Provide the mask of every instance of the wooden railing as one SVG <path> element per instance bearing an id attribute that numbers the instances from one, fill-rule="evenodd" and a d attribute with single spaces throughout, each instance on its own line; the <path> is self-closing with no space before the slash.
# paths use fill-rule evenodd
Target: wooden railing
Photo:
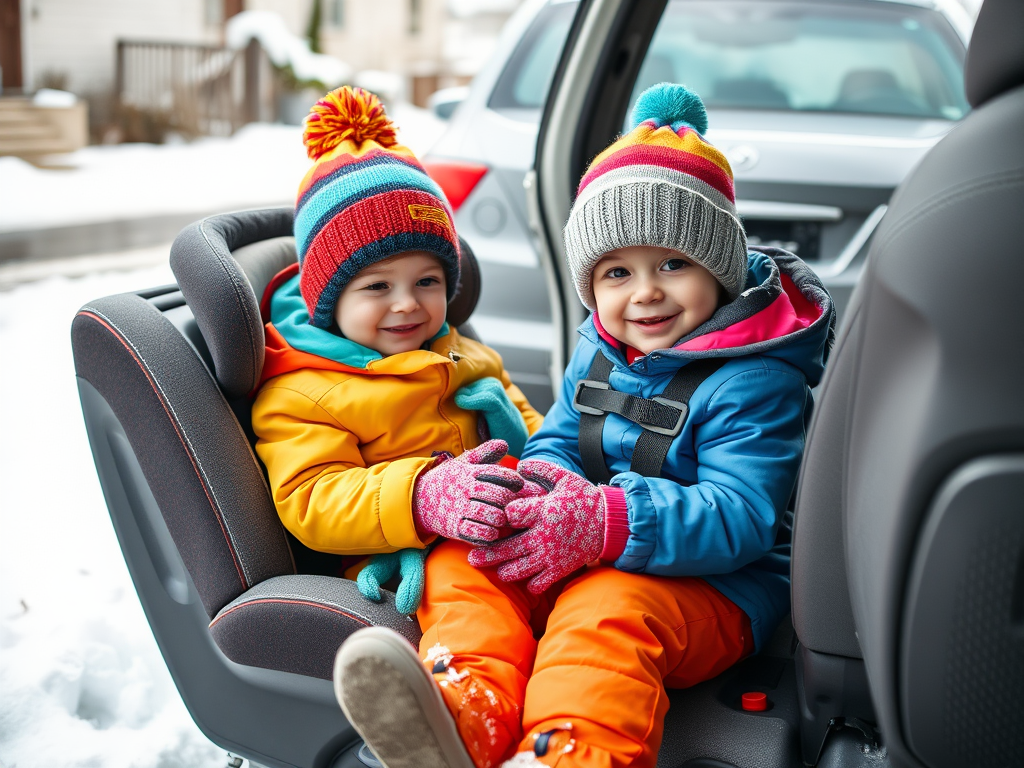
<path id="1" fill-rule="evenodd" d="M 273 120 L 276 115 L 275 80 L 267 58 L 255 40 L 243 51 L 209 45 L 119 40 L 117 46 L 115 91 L 118 119 L 127 140 L 161 140 L 161 133 L 176 132 L 186 136 L 209 135 L 229 135 L 246 123 L 262 120 Z"/>

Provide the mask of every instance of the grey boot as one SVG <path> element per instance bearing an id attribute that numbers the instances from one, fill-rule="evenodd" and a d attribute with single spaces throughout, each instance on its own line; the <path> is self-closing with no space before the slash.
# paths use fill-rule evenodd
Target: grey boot
<path id="1" fill-rule="evenodd" d="M 388 768 L 475 768 L 435 682 L 409 642 L 392 630 L 382 627 L 370 627 L 354 632 L 341 646 L 336 657 L 333 677 L 336 697 L 346 717 L 381 762 Z"/>

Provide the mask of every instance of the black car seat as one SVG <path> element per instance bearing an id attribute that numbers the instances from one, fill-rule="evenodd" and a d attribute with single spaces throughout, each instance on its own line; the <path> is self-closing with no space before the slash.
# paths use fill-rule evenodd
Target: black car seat
<path id="1" fill-rule="evenodd" d="M 1024 301 L 1024 262 L 1017 246 L 1024 196 L 1024 8 L 1020 0 L 986 0 L 977 21 L 966 62 L 966 93 L 975 110 L 924 158 L 898 189 L 876 236 L 823 383 L 806 451 L 796 510 L 793 559 L 793 616 L 799 642 L 805 760 L 811 762 L 821 730 L 861 718 L 877 721 L 892 765 L 935 768 L 1021 765 L 1024 753 L 1024 708 L 1018 694 L 1024 683 Z"/>
<path id="2" fill-rule="evenodd" d="M 1024 301 L 1024 265 L 1019 246 L 1024 194 L 1024 4 L 1018 0 L 987 0 L 978 18 L 966 60 L 965 89 L 974 111 L 929 153 L 899 189 L 879 230 L 862 284 L 862 320 L 850 409 L 844 528 L 853 613 L 879 719 L 895 766 L 1019 766 L 1024 758 L 1024 707 L 1018 694 L 1024 683 Z"/>
<path id="3" fill-rule="evenodd" d="M 94 459 L 119 541 L 148 619 L 175 683 L 196 723 L 214 742 L 268 766 L 322 766 L 358 764 L 346 748 L 358 739 L 336 705 L 329 680 L 336 647 L 354 630 L 371 624 L 390 626 L 416 643 L 419 626 L 395 612 L 391 593 L 378 605 L 361 598 L 353 582 L 295 567 L 309 553 L 288 537 L 278 520 L 261 467 L 253 454 L 249 396 L 259 382 L 265 349 L 258 298 L 274 275 L 295 260 L 291 209 L 268 209 L 213 216 L 186 228 L 172 246 L 171 263 L 179 285 L 101 298 L 83 307 L 72 323 L 72 342 L 81 400 Z M 466 323 L 479 295 L 479 275 L 472 251 L 463 242 L 463 279 L 449 307 L 449 321 L 472 335 Z"/>

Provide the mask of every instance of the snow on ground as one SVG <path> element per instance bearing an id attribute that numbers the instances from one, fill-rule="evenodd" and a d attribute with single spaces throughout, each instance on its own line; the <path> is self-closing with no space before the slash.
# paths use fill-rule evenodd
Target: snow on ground
<path id="1" fill-rule="evenodd" d="M 292 205 L 298 185 L 310 165 L 301 140 L 302 127 L 271 124 L 251 124 L 229 138 L 204 138 L 188 143 L 158 145 L 134 144 L 88 147 L 57 159 L 54 168 L 39 168 L 15 157 L 0 157 L 0 232 L 21 231 L 76 224 L 129 219 L 172 213 L 202 213 L 271 205 Z M 399 129 L 399 138 L 421 157 L 443 132 L 446 124 L 428 111 L 400 101 L 387 110 Z"/>
<path id="2" fill-rule="evenodd" d="M 171 282 L 170 269 L 163 265 L 129 272 L 97 274 L 82 278 L 54 277 L 0 293 L 0 349 L 4 350 L 6 375 L 0 377 L 0 651 L 0 763 L 9 768 L 223 768 L 227 763 L 226 753 L 208 741 L 194 725 L 174 687 L 151 634 L 119 550 L 93 466 L 77 396 L 69 333 L 73 313 L 88 300 L 112 293 Z"/>

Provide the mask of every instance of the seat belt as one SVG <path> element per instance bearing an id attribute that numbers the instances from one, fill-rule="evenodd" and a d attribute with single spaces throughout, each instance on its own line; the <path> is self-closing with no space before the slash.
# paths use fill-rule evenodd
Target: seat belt
<path id="1" fill-rule="evenodd" d="M 688 402 L 700 384 L 726 363 L 728 358 L 711 358 L 692 361 L 678 370 L 660 396 L 644 398 L 617 391 L 610 387 L 609 380 L 614 365 L 599 351 L 593 362 L 586 378 L 578 381 L 572 404 L 580 414 L 579 447 L 584 472 L 591 482 L 607 484 L 611 478 L 602 447 L 603 429 L 608 413 L 615 413 L 644 428 L 633 449 L 630 470 L 647 477 L 659 477 L 672 442 L 681 431 L 688 414 Z"/>

